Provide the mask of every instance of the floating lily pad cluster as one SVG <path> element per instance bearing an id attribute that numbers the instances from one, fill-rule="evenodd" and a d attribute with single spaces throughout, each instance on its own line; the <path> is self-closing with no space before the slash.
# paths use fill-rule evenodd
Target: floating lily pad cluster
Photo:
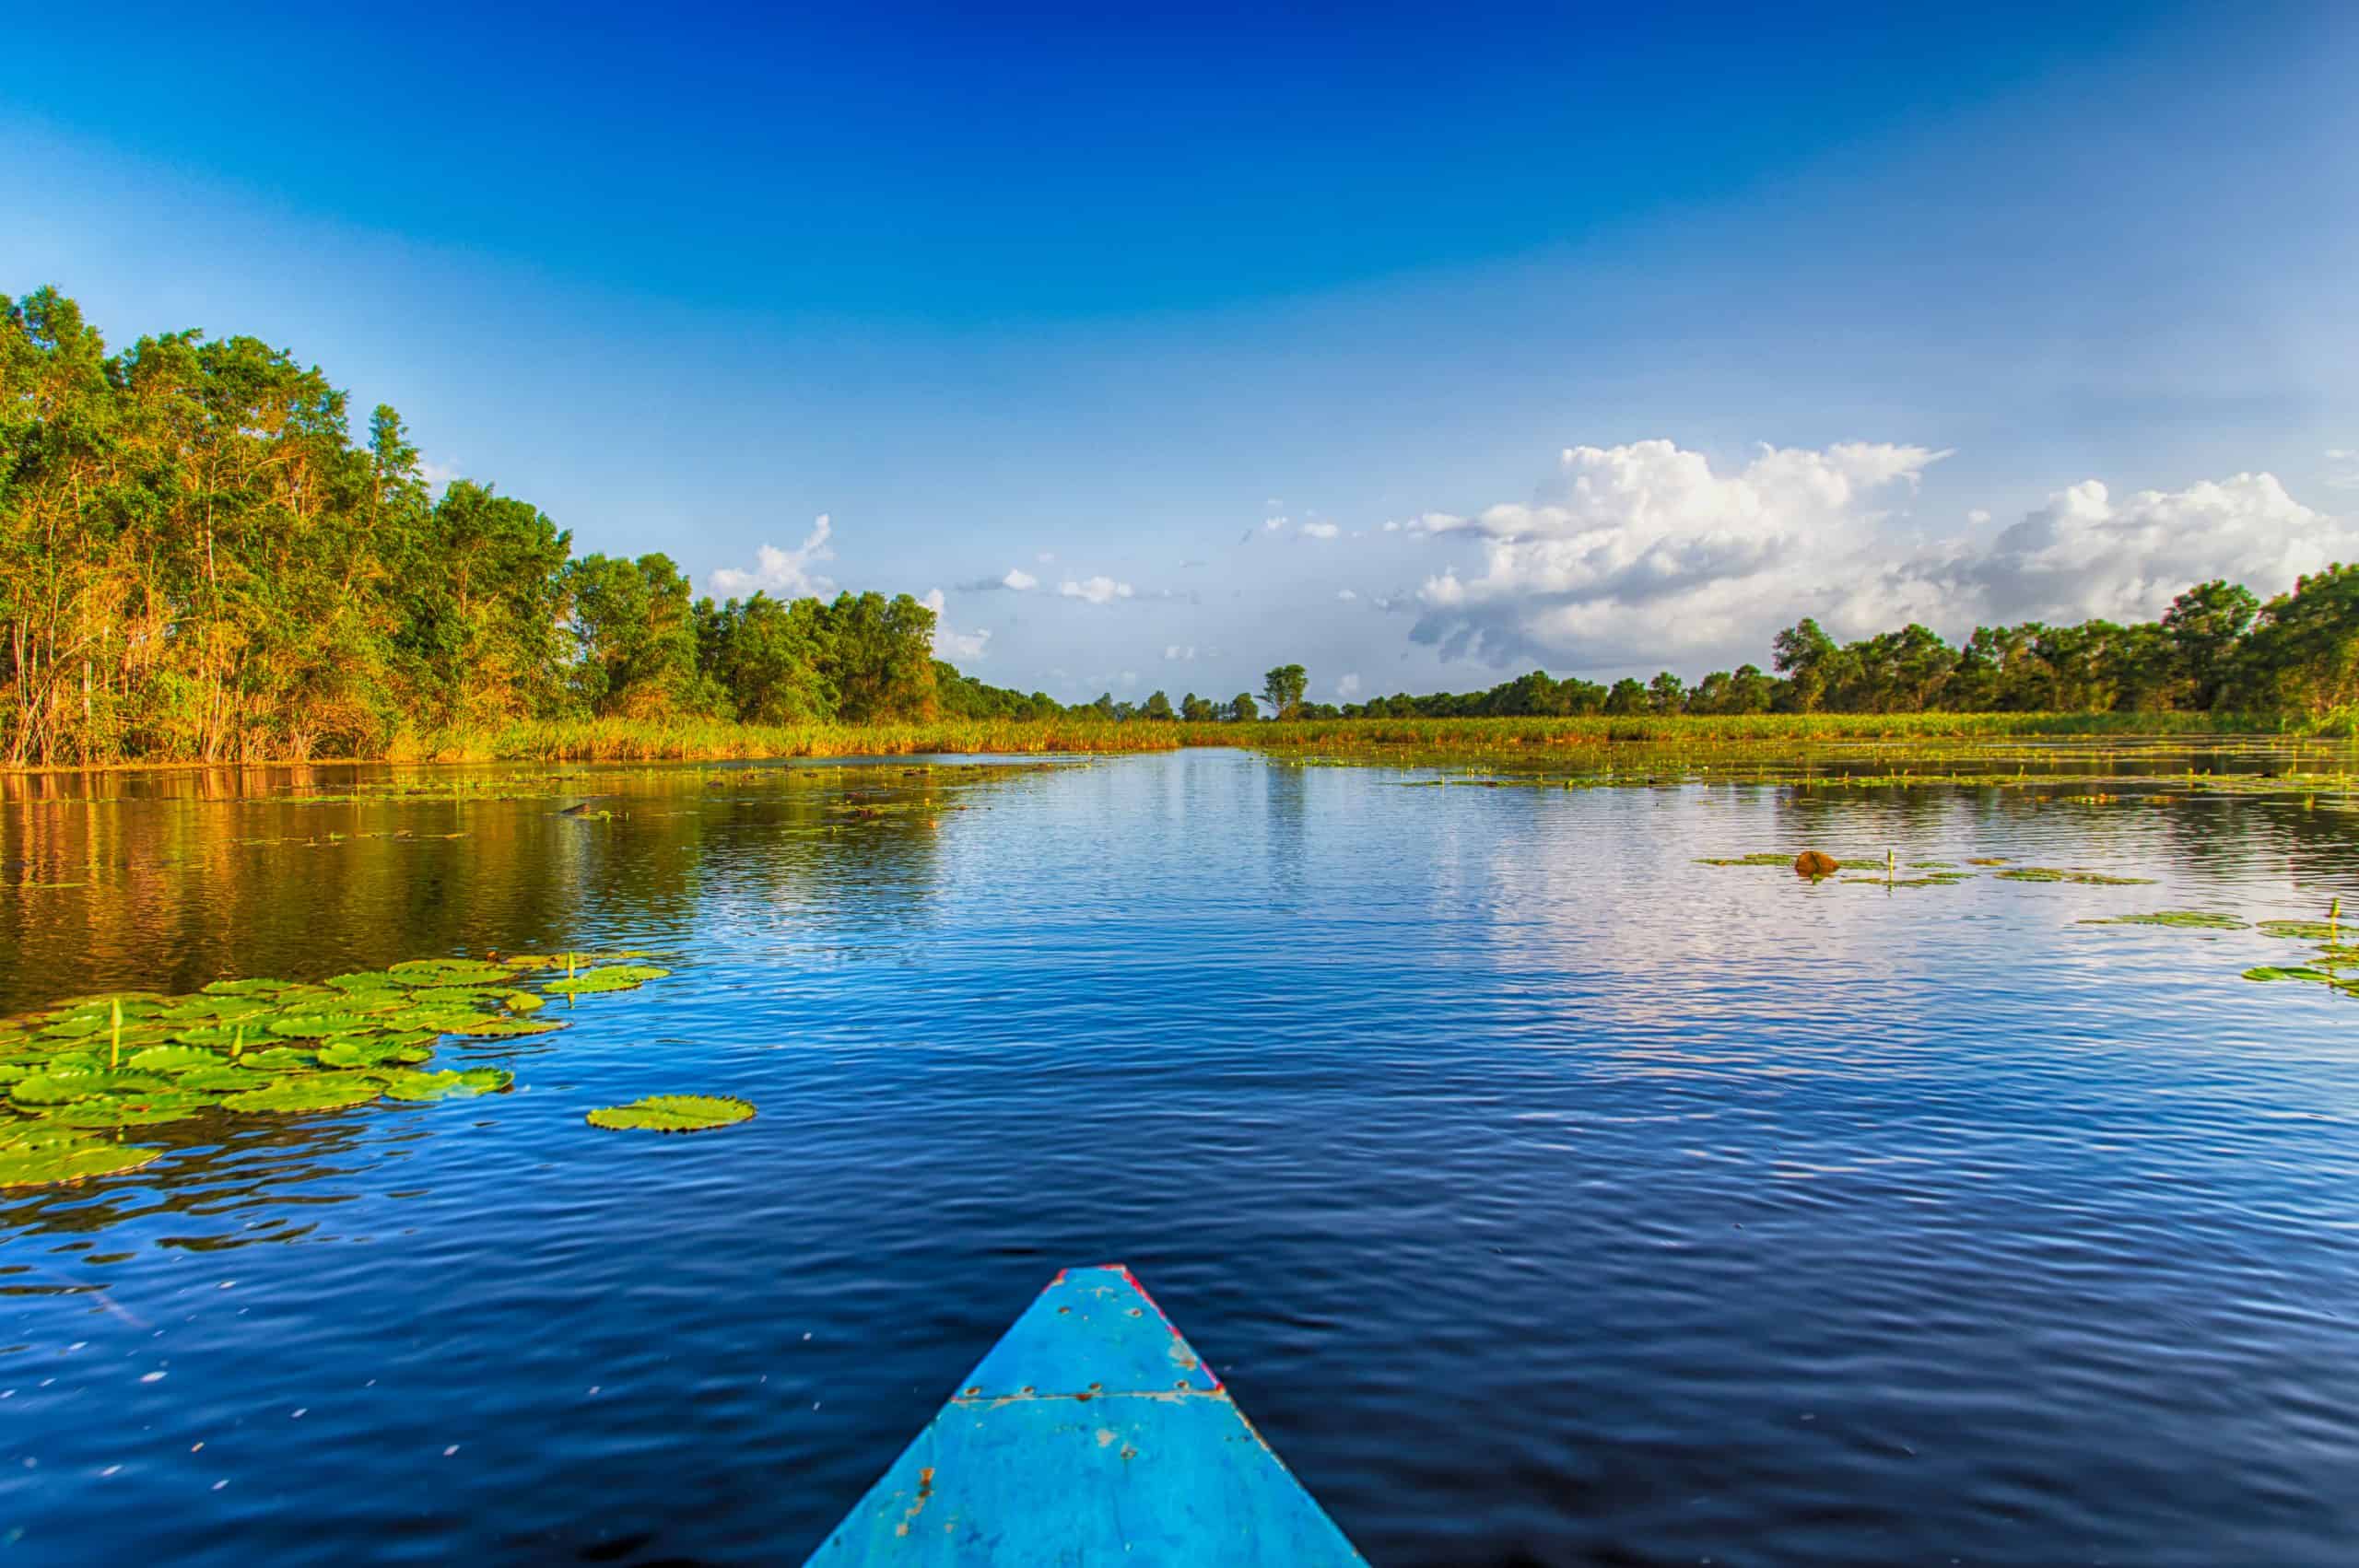
<path id="1" fill-rule="evenodd" d="M 1700 858 L 1696 863 L 1716 867 L 1790 868 L 1817 882 L 1838 871 L 1842 883 L 1909 888 L 1959 885 L 1980 874 L 1947 860 L 1916 860 L 1906 863 L 1910 875 L 1897 875 L 1899 867 L 1885 857 L 1825 857 L 1819 864 L 1832 870 L 1808 870 L 1791 854 L 1764 851 L 1737 856 Z M 2088 885 L 2118 886 L 2147 884 L 2151 879 L 2122 876 L 2085 870 L 2042 867 L 2009 867 L 1991 873 L 2000 880 L 2023 883 L 2065 883 Z M 1977 857 L 1965 862 L 1968 867 L 2005 867 L 2005 857 Z"/>
<path id="2" fill-rule="evenodd" d="M 563 1022 L 536 1016 L 547 991 L 561 995 L 628 989 L 668 972 L 623 954 L 420 959 L 308 984 L 259 977 L 216 981 L 191 996 L 135 991 L 80 998 L 0 1024 L 0 1187 L 47 1185 L 135 1168 L 162 1152 L 123 1144 L 104 1134 L 217 1115 L 285 1115 L 343 1109 L 381 1099 L 413 1102 L 504 1091 L 513 1076 L 499 1069 L 427 1070 L 440 1040 L 506 1040 L 560 1030 Z"/>
<path id="3" fill-rule="evenodd" d="M 620 1106 L 602 1107 L 588 1112 L 586 1118 L 590 1126 L 611 1130 L 651 1130 L 663 1132 L 693 1132 L 734 1125 L 750 1119 L 757 1114 L 752 1104 L 734 1097 L 688 1094 L 656 1094 Z"/>

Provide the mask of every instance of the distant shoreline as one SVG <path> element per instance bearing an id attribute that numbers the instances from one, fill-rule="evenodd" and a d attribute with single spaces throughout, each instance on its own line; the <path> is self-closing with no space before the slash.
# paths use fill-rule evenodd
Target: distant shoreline
<path id="1" fill-rule="evenodd" d="M 1272 752 L 1523 758 L 1615 746 L 1733 747 L 1750 751 L 1847 743 L 2097 738 L 2118 740 L 2227 737 L 2314 739 L 2265 716 L 2199 713 L 1935 713 L 1602 716 L 1427 719 L 1352 719 L 1218 722 L 1153 720 L 967 720 L 866 726 L 765 726 L 696 720 L 579 720 L 515 724 L 476 733 L 404 740 L 375 755 L 223 759 L 131 758 L 98 763 L 0 766 L 0 774 L 16 777 L 130 771 L 231 770 L 299 766 L 751 761 L 951 755 L 1071 755 L 1134 754 L 1225 746 Z"/>

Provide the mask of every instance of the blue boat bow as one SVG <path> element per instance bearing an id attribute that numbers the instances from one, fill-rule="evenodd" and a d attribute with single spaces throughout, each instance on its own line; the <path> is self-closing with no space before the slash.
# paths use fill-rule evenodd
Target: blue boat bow
<path id="1" fill-rule="evenodd" d="M 1124 1266 L 1108 1265 L 1062 1270 L 992 1348 L 938 1413 L 807 1562 L 827 1568 L 848 1564 L 1080 1565 L 1121 1563 L 1133 1568 L 1193 1568 L 1212 1564 L 1362 1565 L 1365 1561 L 1252 1428 L 1226 1389 Z"/>

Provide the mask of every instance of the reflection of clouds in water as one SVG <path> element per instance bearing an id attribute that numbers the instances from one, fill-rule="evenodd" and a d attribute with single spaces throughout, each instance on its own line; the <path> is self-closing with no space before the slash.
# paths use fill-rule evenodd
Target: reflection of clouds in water
<path id="1" fill-rule="evenodd" d="M 2221 983 L 2189 1005 L 2250 1026 L 2249 1000 L 2232 987 L 2252 944 L 2191 945 L 2188 933 L 2078 925 L 2084 919 L 2179 905 L 2277 909 L 2291 896 L 2280 825 L 2241 802 L 2205 807 L 2054 804 L 2025 794 L 1932 790 L 1872 795 L 1741 787 L 1637 790 L 1449 790 L 1402 791 L 1430 807 L 1441 905 L 1471 915 L 1472 947 L 1511 981 L 1526 1019 L 1520 1042 L 1614 1059 L 1630 1074 L 1733 1071 L 1765 1078 L 1853 1070 L 1871 1056 L 1886 1071 L 1911 1071 L 1911 1052 L 1968 1011 L 2037 988 L 2059 1029 L 2105 1012 L 2090 988 L 2175 984 L 2201 973 Z M 1948 860 L 1977 875 L 1956 885 L 1886 887 L 1836 878 L 1811 885 L 1782 867 L 1708 867 L 1695 860 L 1807 848 L 1876 860 L 1894 850 L 1904 880 L 1913 860 Z M 1995 853 L 2015 864 L 2087 867 L 2154 879 L 2143 887 L 2009 883 L 1964 861 Z M 2192 809 L 2207 809 L 2209 858 L 2191 868 L 2178 860 Z"/>

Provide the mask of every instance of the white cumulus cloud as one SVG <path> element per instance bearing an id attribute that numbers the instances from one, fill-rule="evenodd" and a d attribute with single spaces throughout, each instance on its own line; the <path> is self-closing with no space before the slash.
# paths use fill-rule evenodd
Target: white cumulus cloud
<path id="1" fill-rule="evenodd" d="M 814 564 L 834 559 L 830 544 L 832 526 L 829 514 L 819 514 L 801 545 L 788 551 L 765 543 L 757 551 L 756 569 L 749 571 L 727 568 L 716 569 L 709 577 L 713 591 L 731 597 L 760 589 L 780 598 L 825 597 L 835 590 L 834 581 L 811 570 Z"/>
<path id="2" fill-rule="evenodd" d="M 1192 645 L 1167 645 L 1163 652 L 1163 659 L 1168 661 L 1191 661 L 1196 658 L 1196 648 Z"/>
<path id="3" fill-rule="evenodd" d="M 1057 590 L 1062 596 L 1081 599 L 1095 605 L 1133 597 L 1133 585 L 1100 575 L 1080 579 L 1064 579 Z"/>
<path id="4" fill-rule="evenodd" d="M 1339 536 L 1341 531 L 1339 525 L 1327 521 L 1304 522 L 1298 531 L 1303 537 L 1325 540 L 1333 539 Z"/>
<path id="5" fill-rule="evenodd" d="M 1356 602 L 1358 596 L 1355 590 L 1344 588 L 1338 591 L 1336 596 L 1338 601 L 1345 603 Z"/>
<path id="6" fill-rule="evenodd" d="M 987 629 L 967 633 L 954 631 L 945 617 L 945 597 L 943 590 L 937 587 L 923 596 L 921 603 L 933 611 L 936 617 L 933 644 L 935 655 L 947 659 L 977 659 L 984 656 L 992 633 Z"/>
<path id="7" fill-rule="evenodd" d="M 1338 679 L 1336 688 L 1339 696 L 1346 702 L 1355 699 L 1360 692 L 1362 685 L 1360 676 L 1354 673 L 1344 674 Z"/>
<path id="8" fill-rule="evenodd" d="M 2266 595 L 2289 586 L 2295 574 L 2359 553 L 2351 529 L 2294 501 L 2271 474 L 2244 474 L 2173 492 L 2143 491 L 2118 501 L 2097 481 L 2073 486 L 1996 536 L 1923 546 L 1894 531 L 1890 506 L 1947 453 L 1922 446 L 1845 442 L 1821 450 L 1761 448 L 1743 466 L 1719 472 L 1705 455 L 1657 439 L 1612 448 L 1571 447 L 1534 502 L 1496 504 L 1468 517 L 1433 511 L 1401 525 L 1401 531 L 1477 544 L 1479 570 L 1447 566 L 1419 591 L 1414 640 L 1498 664 L 1525 660 L 1574 668 L 1764 657 L 1777 628 L 1811 614 L 1838 637 L 1855 637 L 1919 620 L 1954 638 L 1987 621 L 2153 616 L 2190 583 L 2225 575 Z"/>

